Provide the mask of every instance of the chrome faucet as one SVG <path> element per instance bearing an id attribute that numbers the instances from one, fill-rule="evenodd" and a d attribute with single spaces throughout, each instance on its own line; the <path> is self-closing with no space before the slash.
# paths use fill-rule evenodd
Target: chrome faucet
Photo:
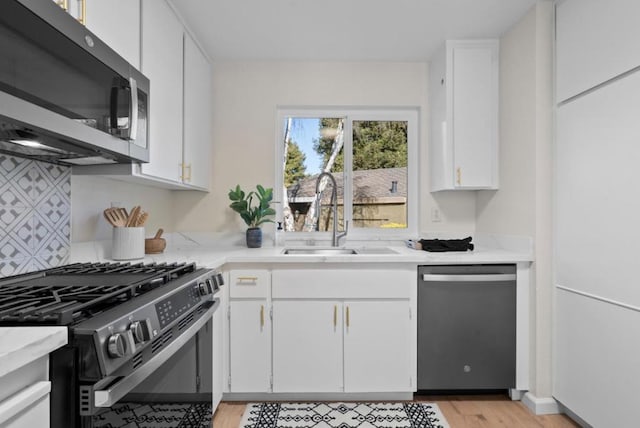
<path id="1" fill-rule="evenodd" d="M 323 172 L 317 177 L 316 186 L 316 196 L 319 192 L 319 189 L 322 178 L 325 177 L 329 178 L 332 184 L 331 203 L 332 207 L 333 225 L 332 246 L 335 247 L 339 246 L 339 242 L 340 238 L 345 237 L 348 231 L 348 222 L 345 221 L 345 230 L 339 234 L 337 231 L 338 224 L 337 207 L 337 186 L 336 181 L 332 174 L 328 172 Z M 320 221 L 321 213 L 321 197 L 318 200 L 318 221 Z"/>

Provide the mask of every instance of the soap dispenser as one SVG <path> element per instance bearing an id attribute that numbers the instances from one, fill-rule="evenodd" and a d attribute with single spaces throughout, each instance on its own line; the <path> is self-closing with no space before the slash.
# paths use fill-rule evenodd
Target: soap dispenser
<path id="1" fill-rule="evenodd" d="M 282 222 L 277 222 L 277 227 L 275 233 L 274 247 L 282 247 L 284 244 L 284 235 L 285 231 L 284 231 L 282 226 Z"/>

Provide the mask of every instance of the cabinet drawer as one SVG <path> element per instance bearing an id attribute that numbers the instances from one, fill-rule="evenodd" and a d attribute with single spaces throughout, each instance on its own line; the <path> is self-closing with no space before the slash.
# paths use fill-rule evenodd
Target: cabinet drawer
<path id="1" fill-rule="evenodd" d="M 273 299 L 282 298 L 387 298 L 410 298 L 412 287 L 415 288 L 416 274 L 414 269 L 356 269 L 352 268 L 348 269 L 333 268 L 331 269 L 298 269 L 274 270 L 272 274 L 273 286 L 272 295 Z"/>
<path id="2" fill-rule="evenodd" d="M 0 403 L 0 427 L 5 428 L 36 427 L 49 428 L 49 395 L 51 388 L 51 383 L 48 381 L 41 381 L 33 384 Z"/>
<path id="3" fill-rule="evenodd" d="M 234 270 L 230 272 L 229 291 L 230 298 L 254 298 L 261 297 L 265 298 L 269 296 L 269 291 L 271 278 L 270 271 L 261 269 L 262 270 Z"/>

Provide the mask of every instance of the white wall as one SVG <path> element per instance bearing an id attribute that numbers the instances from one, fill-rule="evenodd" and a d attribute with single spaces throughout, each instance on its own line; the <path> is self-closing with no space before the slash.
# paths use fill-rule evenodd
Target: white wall
<path id="1" fill-rule="evenodd" d="M 103 210 L 111 206 L 111 202 L 117 202 L 129 210 L 135 205 L 139 205 L 150 214 L 145 228 L 147 237 L 154 235 L 157 228 L 161 227 L 167 231 L 173 231 L 174 223 L 172 213 L 173 198 L 172 191 L 95 176 L 72 176 L 71 181 L 71 241 L 76 242 L 90 241 L 111 238 L 111 228 L 103 217 Z"/>
<path id="2" fill-rule="evenodd" d="M 176 194 L 175 212 L 176 230 L 241 231 L 246 228 L 237 215 L 228 208 L 227 190 L 239 183 L 242 187 L 252 187 L 259 183 L 270 187 L 274 185 L 275 175 L 276 115 L 278 106 L 399 106 L 420 108 L 420 165 L 427 165 L 427 88 L 428 68 L 426 63 L 408 63 L 280 62 L 221 62 L 214 64 L 213 75 L 213 190 L 206 195 L 189 192 Z M 427 174 L 422 174 L 420 196 L 420 231 L 452 231 L 473 232 L 475 221 L 475 195 L 461 193 L 432 196 L 428 191 Z M 443 222 L 430 223 L 430 208 L 437 205 L 440 209 Z"/>
<path id="3" fill-rule="evenodd" d="M 533 284 L 531 298 L 532 327 L 531 336 L 532 340 L 531 359 L 534 368 L 531 381 L 532 393 L 539 397 L 551 397 L 551 249 L 551 206 L 552 78 L 552 38 L 553 4 L 550 0 L 537 3 L 520 22 L 516 24 L 501 37 L 500 72 L 500 191 L 478 191 L 476 232 L 533 236 L 535 244 L 535 262 L 533 266 Z"/>

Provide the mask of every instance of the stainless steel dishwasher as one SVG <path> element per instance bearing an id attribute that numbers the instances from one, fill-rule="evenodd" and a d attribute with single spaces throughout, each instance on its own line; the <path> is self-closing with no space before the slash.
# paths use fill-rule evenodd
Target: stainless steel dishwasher
<path id="1" fill-rule="evenodd" d="M 516 344 L 516 265 L 448 265 L 444 266 L 419 266 L 418 272 L 418 390 L 491 390 L 515 388 Z"/>

